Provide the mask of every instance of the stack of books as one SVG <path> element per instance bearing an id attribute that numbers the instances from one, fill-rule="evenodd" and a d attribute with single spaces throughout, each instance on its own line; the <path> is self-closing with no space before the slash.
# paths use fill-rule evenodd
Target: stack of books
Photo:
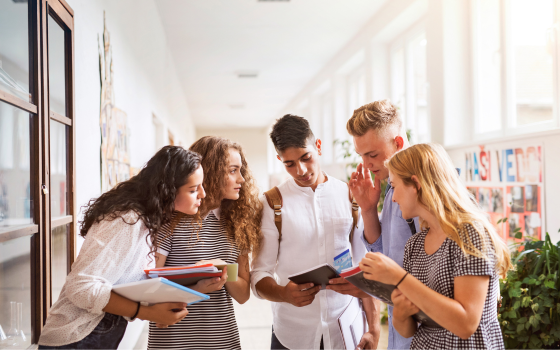
<path id="1" fill-rule="evenodd" d="M 217 259 L 204 261 L 203 264 L 195 265 L 168 267 L 156 268 L 144 270 L 149 278 L 156 278 L 163 277 L 183 286 L 190 286 L 195 284 L 202 279 L 221 277 L 223 269 L 227 269 L 227 282 L 237 281 L 238 273 L 238 263 L 228 264 L 220 260 Z"/>
<path id="2" fill-rule="evenodd" d="M 156 278 L 163 277 L 176 283 L 185 286 L 193 285 L 202 279 L 220 277 L 222 276 L 222 272 L 212 264 L 205 264 L 203 265 L 197 265 L 174 267 L 167 267 L 150 269 L 145 271 L 149 278 Z"/>

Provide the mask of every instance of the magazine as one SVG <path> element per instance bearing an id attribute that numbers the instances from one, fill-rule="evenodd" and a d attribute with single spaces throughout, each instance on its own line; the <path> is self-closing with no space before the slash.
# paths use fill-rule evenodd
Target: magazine
<path id="1" fill-rule="evenodd" d="M 368 294 L 380 300 L 389 305 L 393 306 L 393 303 L 391 299 L 391 294 L 396 287 L 395 285 L 385 284 L 377 281 L 366 279 L 363 275 L 363 271 L 358 267 L 354 267 L 354 268 L 343 270 L 341 274 L 346 280 Z M 422 311 L 420 311 L 412 317 L 418 322 L 428 327 L 443 328 L 434 321 Z"/>

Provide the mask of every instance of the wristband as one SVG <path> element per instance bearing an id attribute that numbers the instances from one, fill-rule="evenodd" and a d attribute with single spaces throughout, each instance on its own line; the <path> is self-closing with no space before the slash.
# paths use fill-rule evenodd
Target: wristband
<path id="1" fill-rule="evenodd" d="M 409 273 L 407 271 L 406 273 L 396 285 L 395 288 L 399 288 L 398 287 L 405 278 Z"/>
<path id="2" fill-rule="evenodd" d="M 134 321 L 136 318 L 139 312 L 141 304 L 139 303 L 141 302 L 137 302 L 137 309 L 135 313 L 131 318 L 131 321 Z"/>

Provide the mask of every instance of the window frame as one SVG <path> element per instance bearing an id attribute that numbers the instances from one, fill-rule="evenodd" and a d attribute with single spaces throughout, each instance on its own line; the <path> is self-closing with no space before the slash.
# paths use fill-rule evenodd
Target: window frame
<path id="1" fill-rule="evenodd" d="M 403 68 L 404 102 L 404 106 L 397 106 L 403 108 L 405 112 L 401 114 L 404 130 L 411 129 L 412 133 L 413 141 L 415 136 L 414 129 L 410 128 L 416 127 L 417 123 L 416 104 L 416 89 L 414 77 L 413 56 L 411 50 L 411 43 L 420 36 L 424 35 L 426 41 L 426 20 L 423 18 L 412 25 L 393 40 L 389 45 L 388 56 L 389 54 L 388 65 L 390 74 L 389 77 L 389 95 L 393 103 L 396 103 L 394 92 L 395 80 L 396 78 L 394 72 L 395 67 L 394 62 L 394 56 L 399 50 L 403 49 Z M 427 94 L 426 104 L 428 120 L 428 124 L 431 124 L 429 97 L 429 88 Z M 431 138 L 431 133 L 429 131 L 427 143 Z"/>
<path id="2" fill-rule="evenodd" d="M 21 237 L 30 236 L 31 272 L 30 278 L 31 290 L 31 344 L 37 344 L 51 304 L 51 294 L 52 290 L 50 256 L 50 239 L 52 228 L 70 223 L 67 251 L 68 274 L 76 253 L 75 247 L 77 210 L 76 205 L 75 137 L 74 74 L 74 12 L 65 0 L 28 0 L 29 88 L 32 101 L 26 101 L 8 92 L 0 91 L 0 103 L 6 103 L 30 114 L 30 193 L 33 203 L 31 211 L 32 224 L 8 227 L 0 230 L 0 242 L 10 241 Z M 51 119 L 68 126 L 66 140 L 67 164 L 67 215 L 51 221 L 50 195 L 51 191 L 50 178 L 50 123 Z M 49 110 L 49 89 L 47 19 L 49 15 L 65 30 L 65 71 L 66 117 Z"/>

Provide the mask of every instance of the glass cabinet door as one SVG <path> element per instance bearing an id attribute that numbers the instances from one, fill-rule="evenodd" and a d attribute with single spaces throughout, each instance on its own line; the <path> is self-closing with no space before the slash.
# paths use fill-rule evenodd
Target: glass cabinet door
<path id="1" fill-rule="evenodd" d="M 48 13 L 48 32 L 49 110 L 50 186 L 50 205 L 51 227 L 50 245 L 51 287 L 51 299 L 53 304 L 57 301 L 69 270 L 70 266 L 69 256 L 70 228 L 69 224 L 73 222 L 73 218 L 69 209 L 69 193 L 68 189 L 69 179 L 69 165 L 68 161 L 71 121 L 67 116 L 68 107 L 66 97 L 68 89 L 67 82 L 66 42 L 67 38 L 64 28 Z"/>

